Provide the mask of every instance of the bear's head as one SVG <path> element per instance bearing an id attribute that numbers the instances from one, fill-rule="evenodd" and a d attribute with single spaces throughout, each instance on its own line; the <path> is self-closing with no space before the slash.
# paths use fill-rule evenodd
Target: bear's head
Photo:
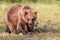
<path id="1" fill-rule="evenodd" d="M 37 16 L 37 12 L 33 12 L 31 8 L 28 6 L 26 6 L 22 8 L 22 15 L 23 13 L 22 18 L 26 24 L 27 23 L 29 26 L 33 26 L 34 24 L 35 19 L 36 21 Z"/>

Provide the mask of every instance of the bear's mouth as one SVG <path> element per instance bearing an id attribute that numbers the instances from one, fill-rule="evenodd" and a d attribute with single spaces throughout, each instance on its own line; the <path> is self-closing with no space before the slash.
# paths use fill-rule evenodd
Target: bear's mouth
<path id="1" fill-rule="evenodd" d="M 32 27 L 34 25 L 32 24 L 30 25 L 29 23 L 29 27 Z"/>

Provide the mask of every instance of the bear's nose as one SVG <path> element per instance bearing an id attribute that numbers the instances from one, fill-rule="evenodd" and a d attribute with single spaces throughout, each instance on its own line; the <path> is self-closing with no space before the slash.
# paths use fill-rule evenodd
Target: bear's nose
<path id="1" fill-rule="evenodd" d="M 29 25 L 33 25 L 31 22 Z"/>

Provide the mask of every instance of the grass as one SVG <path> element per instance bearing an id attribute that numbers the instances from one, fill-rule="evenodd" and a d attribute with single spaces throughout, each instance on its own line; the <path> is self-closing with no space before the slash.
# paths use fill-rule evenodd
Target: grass
<path id="1" fill-rule="evenodd" d="M 50 4 L 42 4 L 38 2 L 39 3 L 30 3 L 26 2 L 24 3 L 9 3 L 3 2 L 1 3 L 0 4 L 0 40 L 60 40 L 60 7 L 59 3 L 55 3 L 54 5 L 54 3 Z M 5 33 L 5 28 L 6 28 L 4 19 L 5 13 L 12 5 L 14 5 L 17 4 L 24 6 L 28 5 L 29 6 L 33 9 L 31 10 L 37 11 L 37 18 L 38 26 L 35 27 L 36 31 L 35 29 L 35 32 L 31 33 L 33 34 L 30 33 L 26 35 L 20 34 L 18 34 L 14 35 L 16 34 L 11 34 Z M 41 33 L 38 33 L 39 30 Z"/>

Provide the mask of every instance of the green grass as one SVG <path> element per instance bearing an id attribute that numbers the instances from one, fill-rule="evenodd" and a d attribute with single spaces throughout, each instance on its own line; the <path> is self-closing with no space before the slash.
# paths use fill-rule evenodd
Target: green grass
<path id="1" fill-rule="evenodd" d="M 1 37 L 0 35 L 0 40 L 20 40 L 18 39 L 25 40 L 49 40 L 53 39 L 51 40 L 58 39 L 60 36 L 60 6 L 59 2 L 57 2 L 54 4 L 55 3 L 49 4 L 43 4 L 42 2 L 42 4 L 38 2 L 36 3 L 31 3 L 33 2 L 29 3 L 28 2 L 22 3 L 9 3 L 3 2 L 1 3 L 0 4 L 0 33 Z M 24 6 L 28 5 L 29 6 L 33 9 L 31 10 L 37 11 L 37 18 L 38 26 L 35 27 L 37 32 L 38 31 L 40 30 L 42 33 L 35 32 L 35 33 L 25 35 L 22 37 L 18 35 L 20 34 L 18 34 L 15 36 L 11 35 L 13 36 L 9 36 L 9 34 L 8 34 L 5 36 L 3 36 L 5 33 L 4 34 L 6 26 L 5 25 L 5 19 L 4 21 L 5 12 L 13 5 L 14 5 L 17 4 Z M 44 33 L 44 31 L 46 32 L 48 33 Z M 8 36 L 7 37 L 7 35 L 8 35 Z"/>

